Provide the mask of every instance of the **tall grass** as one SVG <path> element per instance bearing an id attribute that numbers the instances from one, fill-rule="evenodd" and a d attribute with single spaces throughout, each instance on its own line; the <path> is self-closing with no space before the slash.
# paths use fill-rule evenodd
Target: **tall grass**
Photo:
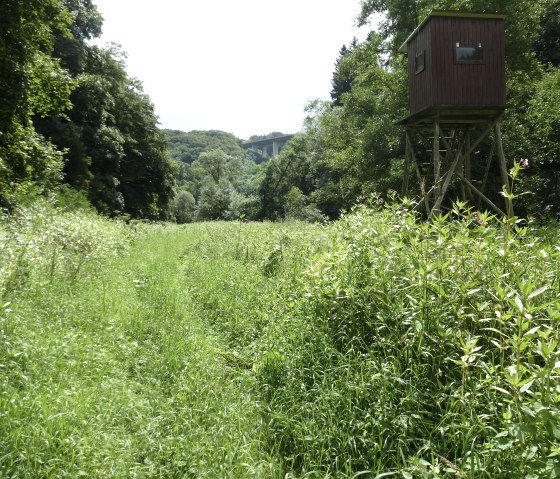
<path id="1" fill-rule="evenodd" d="M 263 447 L 261 416 L 250 393 L 254 380 L 249 367 L 236 359 L 220 336 L 208 326 L 191 300 L 186 283 L 189 263 L 182 255 L 197 238 L 183 228 L 147 226 L 133 235 L 126 226 L 75 212 L 74 217 L 42 206 L 3 220 L 3 276 L 3 307 L 0 311 L 0 477 L 206 477 L 211 478 L 278 477 L 276 461 Z"/>
<path id="2" fill-rule="evenodd" d="M 301 477 L 378 477 L 551 478 L 560 476 L 560 353 L 559 246 L 556 232 L 503 225 L 497 220 L 457 208 L 450 216 L 437 218 L 431 223 L 422 223 L 400 205 L 376 210 L 363 206 L 328 228 L 326 244 L 302 275 L 292 293 L 287 313 L 271 322 L 259 374 L 268 405 L 271 438 L 295 474 Z"/>
<path id="3" fill-rule="evenodd" d="M 361 206 L 327 227 L 296 223 L 202 223 L 185 226 L 142 226 L 137 230 L 77 213 L 58 213 L 48 209 L 24 210 L 2 221 L 0 346 L 0 477 L 85 477 L 432 478 L 560 478 L 560 317 L 558 228 L 522 227 L 458 207 L 448 215 L 425 224 L 403 205 Z"/>

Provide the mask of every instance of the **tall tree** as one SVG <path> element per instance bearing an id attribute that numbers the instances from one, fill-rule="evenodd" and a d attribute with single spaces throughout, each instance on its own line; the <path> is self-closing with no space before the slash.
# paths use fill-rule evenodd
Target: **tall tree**
<path id="1" fill-rule="evenodd" d="M 8 206 L 12 201 L 11 196 L 16 190 L 32 183 L 40 189 L 48 188 L 60 179 L 61 157 L 52 146 L 36 133 L 31 120 L 33 116 L 60 115 L 70 107 L 69 96 L 73 83 L 58 61 L 50 56 L 54 42 L 52 32 L 55 27 L 65 35 L 70 35 L 68 28 L 71 18 L 59 0 L 4 0 L 0 20 L 0 202 Z"/>
<path id="2" fill-rule="evenodd" d="M 354 37 L 349 46 L 343 45 L 339 53 L 339 57 L 335 64 L 335 70 L 331 81 L 332 89 L 330 95 L 334 106 L 341 106 L 342 102 L 342 95 L 350 91 L 355 75 L 348 67 L 348 63 L 343 61 L 346 56 L 349 55 L 356 46 L 358 42 L 357 38 Z"/>
<path id="3" fill-rule="evenodd" d="M 71 97 L 73 107 L 66 117 L 49 116 L 43 119 L 36 119 L 38 130 L 53 141 L 60 149 L 66 151 L 64 168 L 65 180 L 73 187 L 84 191 L 99 211 L 108 214 L 126 213 L 135 217 L 163 218 L 168 214 L 172 197 L 173 176 L 171 164 L 167 155 L 167 145 L 157 126 L 157 118 L 150 100 L 143 92 L 140 82 L 129 78 L 125 69 L 125 55 L 118 46 L 103 48 L 89 45 L 87 41 L 100 34 L 102 19 L 91 0 L 63 0 L 72 20 L 70 24 L 71 36 L 65 35 L 59 29 L 54 29 L 55 43 L 54 53 L 73 75 L 77 86 Z"/>

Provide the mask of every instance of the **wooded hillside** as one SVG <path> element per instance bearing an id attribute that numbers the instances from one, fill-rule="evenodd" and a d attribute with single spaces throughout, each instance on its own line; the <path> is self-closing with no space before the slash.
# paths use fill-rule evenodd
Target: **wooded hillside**
<path id="1" fill-rule="evenodd" d="M 530 166 L 515 187 L 525 194 L 515 200 L 517 214 L 557 218 L 560 213 L 560 13 L 560 0 L 489 0 L 364 0 L 358 21 L 365 26 L 375 13 L 383 15 L 383 23 L 362 42 L 352 40 L 342 48 L 333 68 L 331 101 L 313 100 L 306 106 L 305 127 L 278 156 L 256 168 L 257 159 L 242 150 L 239 139 L 228 133 L 161 131 L 150 99 L 143 93 L 141 84 L 126 74 L 124 53 L 118 47 L 100 48 L 88 42 L 101 34 L 102 20 L 91 0 L 6 1 L 0 23 L 0 204 L 9 209 L 31 195 L 58 195 L 60 202 L 91 204 L 102 214 L 185 221 L 221 218 L 277 219 L 289 216 L 312 220 L 335 218 L 357 202 L 369 197 L 385 197 L 401 189 L 404 155 L 404 130 L 395 124 L 408 114 L 406 59 L 397 49 L 433 8 L 506 13 L 507 112 L 502 128 L 509 167 L 525 158 Z M 489 169 L 487 192 L 494 201 L 500 201 L 499 171 Z M 481 170 L 490 152 L 490 141 L 481 144 L 473 160 L 473 170 Z M 449 199 L 458 196 L 458 185 L 451 185 Z"/>
<path id="2" fill-rule="evenodd" d="M 36 194 L 48 195 L 58 191 L 61 202 L 76 203 L 90 203 L 104 214 L 160 219 L 168 218 L 169 203 L 173 195 L 174 177 L 164 138 L 159 130 L 152 103 L 143 92 L 141 83 L 129 77 L 125 71 L 124 54 L 117 46 L 102 48 L 90 45 L 89 40 L 101 35 L 102 19 L 91 0 L 9 0 L 3 4 L 0 32 L 0 199 L 2 206 L 10 208 Z M 71 193 L 61 185 L 67 185 L 75 192 Z"/>

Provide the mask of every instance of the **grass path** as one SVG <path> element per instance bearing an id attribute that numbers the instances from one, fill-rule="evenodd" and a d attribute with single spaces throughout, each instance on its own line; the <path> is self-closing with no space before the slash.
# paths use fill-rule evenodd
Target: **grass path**
<path id="1" fill-rule="evenodd" d="M 206 223 L 145 227 L 124 256 L 116 253 L 131 233 L 122 225 L 91 217 L 37 215 L 33 212 L 0 226 L 0 246 L 0 301 L 0 478 L 230 478 L 313 479 L 369 477 L 530 479 L 559 477 L 560 359 L 559 247 L 557 228 L 525 230 L 499 224 L 482 228 L 472 216 L 423 223 L 391 206 L 377 212 L 365 206 L 325 228 L 301 224 Z"/>
<path id="2" fill-rule="evenodd" d="M 1 382 L 0 413 L 0 477 L 178 477 L 207 478 L 279 477 L 278 464 L 264 451 L 262 418 L 252 393 L 251 364 L 233 349 L 226 332 L 218 332 L 216 318 L 207 318 L 204 302 L 218 302 L 224 297 L 209 284 L 205 298 L 200 297 L 200 281 L 218 281 L 228 265 L 218 258 L 205 255 L 200 233 L 196 228 L 161 228 L 138 240 L 128 255 L 100 268 L 86 273 L 87 277 L 70 285 L 64 282 L 29 289 L 7 308 L 3 317 L 3 331 L 12 338 L 7 351 L 0 350 L 0 364 L 7 374 Z"/>

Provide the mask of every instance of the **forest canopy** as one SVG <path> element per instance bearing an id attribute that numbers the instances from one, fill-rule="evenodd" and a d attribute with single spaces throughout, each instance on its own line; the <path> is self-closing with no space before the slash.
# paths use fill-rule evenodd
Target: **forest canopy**
<path id="1" fill-rule="evenodd" d="M 0 199 L 2 206 L 9 208 L 33 194 L 43 194 L 54 191 L 75 191 L 67 201 L 91 204 L 104 214 L 160 219 L 168 218 L 169 203 L 173 195 L 174 177 L 164 138 L 157 126 L 158 121 L 151 101 L 143 92 L 141 83 L 127 75 L 124 62 L 125 54 L 116 46 L 105 48 L 91 45 L 88 41 L 102 34 L 102 18 L 91 0 L 7 0 L 3 7 L 0 29 Z"/>
<path id="2" fill-rule="evenodd" d="M 404 131 L 397 123 L 408 115 L 407 60 L 397 49 L 432 9 L 504 13 L 506 38 L 507 110 L 502 126 L 505 153 L 509 167 L 525 158 L 530 166 L 518 180 L 517 189 L 526 193 L 515 201 L 517 214 L 557 218 L 560 213 L 560 57 L 560 0 L 437 0 L 362 0 L 358 23 L 372 29 L 364 41 L 352 39 L 334 55 L 331 100 L 311 100 L 305 108 L 304 128 L 279 154 L 269 159 L 243 148 L 241 139 L 221 131 L 188 132 L 160 129 L 154 107 L 139 81 L 128 76 L 125 67 L 126 54 L 118 46 L 98 47 L 89 42 L 101 34 L 103 21 L 92 0 L 6 0 L 0 20 L 0 207 L 9 209 L 27 197 L 56 193 L 62 202 L 93 205 L 101 214 L 184 221 L 211 219 L 277 219 L 292 217 L 314 221 L 336 217 L 360 200 L 390 196 L 401 190 L 404 162 Z M 494 201 L 500 201 L 501 185 L 497 169 L 488 170 L 488 192 Z M 472 167 L 480 169 L 490 150 L 490 142 L 481 143 Z M 251 140 L 274 138 L 281 132 L 251 136 Z M 458 185 L 450 185 L 449 201 L 459 194 Z M 409 193 L 417 198 L 420 192 L 417 184 Z M 378 27 L 369 23 L 380 15 L 382 20 Z"/>

